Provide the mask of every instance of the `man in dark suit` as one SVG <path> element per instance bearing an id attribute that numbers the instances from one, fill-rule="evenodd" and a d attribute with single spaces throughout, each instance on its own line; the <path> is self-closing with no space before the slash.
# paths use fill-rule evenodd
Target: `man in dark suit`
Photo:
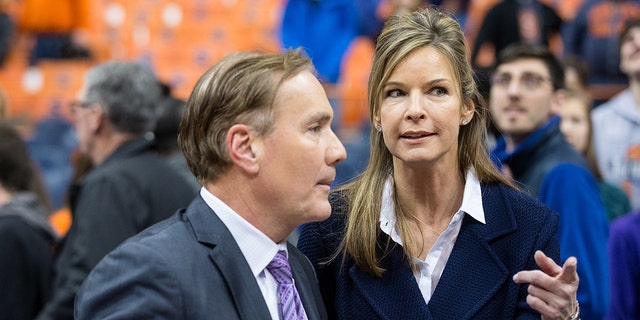
<path id="1" fill-rule="evenodd" d="M 286 242 L 286 238 L 299 224 L 327 219 L 331 211 L 328 197 L 330 186 L 335 177 L 335 166 L 346 157 L 345 149 L 331 129 L 332 109 L 308 59 L 297 50 L 281 54 L 269 55 L 238 53 L 223 58 L 201 77 L 188 100 L 180 131 L 179 141 L 189 167 L 204 187 L 187 209 L 137 235 L 109 254 L 92 272 L 81 288 L 76 300 L 76 319 L 152 318 L 181 319 L 326 319 L 326 315 L 312 265 L 296 248 Z M 290 265 L 294 286 L 289 288 L 292 298 L 281 291 L 284 277 L 272 269 L 273 259 Z"/>
<path id="2" fill-rule="evenodd" d="M 56 258 L 53 295 L 37 319 L 73 319 L 74 298 L 78 289 L 93 267 L 108 253 L 124 241 L 153 224 L 169 217 L 177 210 L 188 205 L 195 194 L 185 180 L 157 157 L 153 149 L 153 140 L 148 133 L 155 127 L 157 106 L 161 93 L 157 79 L 149 68 L 140 64 L 111 61 L 96 66 L 87 73 L 77 101 L 72 103 L 73 123 L 78 140 L 79 151 L 90 158 L 95 167 L 72 190 L 71 197 L 72 224 Z"/>

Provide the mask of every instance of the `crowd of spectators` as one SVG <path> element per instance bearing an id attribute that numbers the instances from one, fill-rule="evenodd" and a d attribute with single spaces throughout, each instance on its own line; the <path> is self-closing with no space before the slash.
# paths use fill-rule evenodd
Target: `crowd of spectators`
<path id="1" fill-rule="evenodd" d="M 345 58 L 357 38 L 375 44 L 387 18 L 433 5 L 454 17 L 464 29 L 477 84 L 492 111 L 494 140 L 489 141 L 496 164 L 507 176 L 562 216 L 572 215 L 572 221 L 559 221 L 561 257 L 577 256 L 581 286 L 577 294 L 587 319 L 624 319 L 640 316 L 640 275 L 634 266 L 640 261 L 639 225 L 640 207 L 640 44 L 640 0 L 579 0 L 565 3 L 549 0 L 348 0 L 283 0 L 276 28 L 280 49 L 303 47 L 311 58 L 334 113 L 333 131 L 343 140 L 348 157 L 337 166 L 334 188 L 348 182 L 365 169 L 369 157 L 371 125 L 366 115 L 350 129 L 342 122 Z M 142 54 L 136 62 L 106 64 L 120 72 L 99 68 L 83 80 L 84 86 L 75 97 L 60 97 L 46 117 L 26 120 L 12 111 L 12 92 L 0 87 L 0 119 L 5 119 L 1 128 L 12 135 L 0 136 L 0 143 L 19 134 L 28 153 L 24 158 L 34 165 L 25 168 L 39 185 L 11 191 L 13 201 L 24 202 L 35 208 L 32 215 L 12 214 L 11 201 L 0 202 L 0 226 L 12 226 L 15 220 L 24 219 L 11 231 L 27 230 L 38 244 L 53 244 L 38 264 L 51 270 L 53 276 L 36 285 L 32 278 L 19 289 L 34 285 L 29 309 L 0 314 L 0 319 L 30 319 L 44 309 L 39 319 L 71 317 L 73 298 L 82 281 L 102 257 L 124 240 L 182 207 L 202 187 L 188 169 L 176 140 L 186 98 L 172 94 L 171 84 L 147 68 L 153 65 Z M 43 0 L 19 1 L 20 13 L 10 12 L 15 2 L 0 0 L 0 74 L 5 70 L 16 45 L 29 47 L 22 58 L 30 68 L 46 61 L 88 60 L 93 66 L 103 63 L 89 40 L 94 14 L 90 0 L 57 1 L 55 5 Z M 517 72 L 519 82 L 496 78 L 500 60 L 500 54 L 513 43 L 546 49 L 561 63 L 565 74 L 531 78 Z M 140 184 L 135 178 L 122 174 L 122 185 L 132 185 L 132 192 L 110 186 L 115 155 L 143 152 L 145 157 L 161 159 L 155 172 L 142 176 L 137 180 L 159 179 L 155 185 Z M 122 199 L 154 190 L 161 185 L 170 186 L 157 201 L 168 209 L 159 216 L 139 216 L 127 210 L 141 211 L 160 204 L 130 203 Z M 532 153 L 526 155 L 527 166 L 542 166 L 535 178 L 526 170 L 514 173 L 514 157 L 528 147 Z M 513 129 L 509 125 L 515 112 L 539 116 L 537 126 Z M 564 173 L 553 170 L 559 160 L 576 165 L 582 185 L 566 180 Z M 548 96 L 526 107 L 524 96 L 549 83 L 553 86 Z M 551 139 L 567 159 L 550 161 Z M 121 104 L 146 105 L 146 114 L 119 109 Z M 99 219 L 117 211 L 122 220 L 110 226 Z M 116 78 L 137 79 L 127 88 L 138 91 L 118 98 L 128 84 Z M 150 170 L 149 165 L 137 164 L 137 174 Z M 528 142 L 532 145 L 506 145 L 512 140 Z M 528 92 L 517 92 L 516 84 L 528 88 Z M 129 122 L 126 117 L 138 118 L 138 123 Z M 36 201 L 23 195 L 39 195 Z M 180 184 L 182 191 L 170 193 Z M 14 302 L 0 301 L 0 307 Z M 2 258 L 10 251 L 0 250 Z M 134 87 L 143 82 L 148 87 Z M 361 104 L 368 104 L 364 95 Z"/>

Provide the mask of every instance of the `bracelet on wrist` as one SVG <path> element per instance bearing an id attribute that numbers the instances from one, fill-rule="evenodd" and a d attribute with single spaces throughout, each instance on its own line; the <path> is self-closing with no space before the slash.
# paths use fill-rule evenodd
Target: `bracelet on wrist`
<path id="1" fill-rule="evenodd" d="M 574 313 L 572 314 L 568 320 L 579 320 L 581 319 L 580 314 L 580 310 L 579 303 L 576 299 L 576 309 Z"/>

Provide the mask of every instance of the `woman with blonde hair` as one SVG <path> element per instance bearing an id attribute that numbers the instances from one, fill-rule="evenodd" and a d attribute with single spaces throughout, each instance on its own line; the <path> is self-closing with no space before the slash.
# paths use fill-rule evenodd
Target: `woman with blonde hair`
<path id="1" fill-rule="evenodd" d="M 559 261 L 558 216 L 535 200 L 521 192 L 494 167 L 487 153 L 486 125 L 488 111 L 476 87 L 468 57 L 468 49 L 459 24 L 450 17 L 434 9 L 425 9 L 408 14 L 391 16 L 378 39 L 369 83 L 368 100 L 372 125 L 370 160 L 367 169 L 353 181 L 331 195 L 333 213 L 327 221 L 303 225 L 298 245 L 316 266 L 323 297 L 331 318 L 346 319 L 501 319 L 526 318 L 568 319 L 579 314 L 575 296 L 578 284 L 575 258 L 570 258 L 561 269 L 554 261 Z"/>

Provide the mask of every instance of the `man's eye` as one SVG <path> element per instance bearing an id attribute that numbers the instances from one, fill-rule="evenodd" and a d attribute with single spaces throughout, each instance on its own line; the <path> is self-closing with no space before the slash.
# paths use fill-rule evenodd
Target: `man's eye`
<path id="1" fill-rule="evenodd" d="M 511 77 L 506 75 L 497 75 L 492 78 L 492 83 L 495 85 L 504 86 L 508 86 L 511 80 Z"/>

